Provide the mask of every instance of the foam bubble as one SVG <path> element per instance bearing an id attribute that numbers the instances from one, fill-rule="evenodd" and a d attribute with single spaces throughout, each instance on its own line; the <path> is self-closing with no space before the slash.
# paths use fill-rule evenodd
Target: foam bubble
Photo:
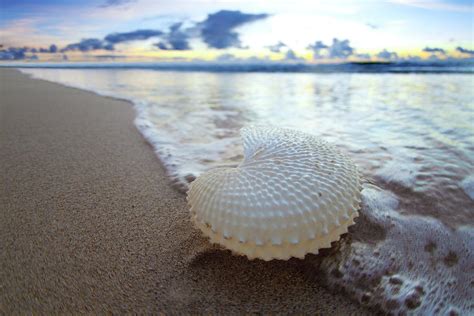
<path id="1" fill-rule="evenodd" d="M 421 167 L 421 165 L 417 162 L 418 158 L 413 156 L 413 153 L 407 152 L 404 150 L 397 149 L 399 150 L 392 149 L 392 159 L 383 165 L 375 174 L 376 177 L 378 177 L 387 183 L 395 183 L 403 186 L 409 188 L 414 186 Z"/>
<path id="2" fill-rule="evenodd" d="M 447 313 L 469 314 L 474 312 L 474 289 L 472 285 L 474 281 L 474 229 L 466 226 L 455 229 L 448 228 L 439 221 L 427 217 L 402 215 L 397 211 L 398 201 L 392 193 L 367 184 L 362 192 L 363 206 L 360 212 L 368 222 L 378 226 L 385 232 L 384 238 L 376 240 L 364 234 L 364 227 L 355 225 L 352 233 L 354 242 L 345 244 L 338 256 L 325 258 L 321 266 L 326 275 L 330 286 L 343 288 L 361 303 L 370 306 L 375 306 L 388 313 L 424 314 Z"/>

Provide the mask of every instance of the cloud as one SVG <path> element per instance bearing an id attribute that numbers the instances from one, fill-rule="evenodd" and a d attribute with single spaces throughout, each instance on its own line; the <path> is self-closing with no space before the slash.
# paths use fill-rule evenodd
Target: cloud
<path id="1" fill-rule="evenodd" d="M 108 51 L 114 50 L 114 48 L 113 44 L 103 41 L 99 39 L 91 38 L 87 39 L 84 39 L 77 43 L 73 43 L 68 45 L 60 51 L 62 52 L 71 51 L 78 51 L 85 52 L 93 50 L 110 50 Z"/>
<path id="2" fill-rule="evenodd" d="M 189 44 L 189 39 L 190 35 L 187 33 L 191 31 L 190 29 L 186 30 L 181 30 L 182 22 L 173 24 L 170 28 L 169 32 L 162 37 L 163 40 L 157 43 L 153 44 L 156 47 L 162 50 L 190 50 L 191 48 Z"/>
<path id="3" fill-rule="evenodd" d="M 34 53 L 38 52 L 41 53 L 56 53 L 58 52 L 58 48 L 55 44 L 51 44 L 49 48 L 39 48 L 38 50 L 34 48 L 33 47 L 30 51 Z"/>
<path id="4" fill-rule="evenodd" d="M 163 32 L 159 30 L 141 29 L 143 30 L 136 30 L 131 32 L 119 33 L 115 33 L 109 34 L 103 39 L 107 42 L 114 44 L 130 41 L 139 40 L 146 40 L 152 37 L 161 36 Z"/>
<path id="5" fill-rule="evenodd" d="M 335 38 L 334 37 L 332 45 L 328 48 L 330 58 L 340 58 L 344 59 L 348 57 L 353 54 L 354 50 L 350 45 L 348 40 L 339 40 Z"/>
<path id="6" fill-rule="evenodd" d="M 222 10 L 207 16 L 207 19 L 197 25 L 200 27 L 202 40 L 211 48 L 223 49 L 233 47 L 242 47 L 239 35 L 234 29 L 244 24 L 267 18 L 269 14 L 248 14 L 237 11 Z"/>
<path id="7" fill-rule="evenodd" d="M 106 0 L 104 3 L 99 6 L 99 7 L 104 8 L 115 7 L 124 5 L 136 2 L 136 0 Z"/>
<path id="8" fill-rule="evenodd" d="M 345 59 L 354 54 L 354 48 L 351 47 L 348 39 L 342 40 L 336 39 L 338 38 L 333 38 L 333 42 L 329 46 L 320 41 L 317 41 L 313 44 L 306 47 L 313 51 L 313 59 L 317 59 L 322 57 L 326 57 L 332 59 Z"/>
<path id="9" fill-rule="evenodd" d="M 285 60 L 290 61 L 303 61 L 303 59 L 297 56 L 295 52 L 291 49 L 290 49 L 286 52 L 285 56 Z"/>
<path id="10" fill-rule="evenodd" d="M 114 45 L 125 42 L 139 40 L 145 40 L 154 37 L 160 36 L 164 33 L 159 30 L 142 29 L 129 32 L 119 33 L 112 33 L 105 36 L 103 40 L 95 38 L 82 39 L 80 42 L 70 44 L 61 50 L 61 52 L 72 51 L 78 51 L 85 52 L 95 50 L 106 50 L 111 51 L 115 49 Z"/>
<path id="11" fill-rule="evenodd" d="M 189 36 L 185 31 L 181 31 L 180 28 L 181 30 L 182 23 L 175 23 L 170 27 L 170 31 L 167 35 L 166 37 L 171 49 L 176 50 L 189 50 L 190 48 L 188 40 Z"/>
<path id="12" fill-rule="evenodd" d="M 37 60 L 38 58 L 35 54 L 27 55 L 27 53 L 31 51 L 28 47 L 10 47 L 7 49 L 0 49 L 0 60 Z"/>
<path id="13" fill-rule="evenodd" d="M 152 45 L 164 50 L 190 50 L 190 39 L 195 38 L 200 38 L 211 48 L 223 49 L 224 48 L 236 47 L 243 48 L 238 33 L 234 30 L 239 26 L 268 17 L 268 14 L 249 14 L 238 11 L 221 10 L 208 15 L 203 21 L 196 23 L 191 27 L 183 29 L 183 22 L 172 24 L 168 32 L 154 29 L 141 29 L 129 32 L 115 33 L 111 33 L 102 38 L 86 38 L 79 41 L 71 43 L 58 50 L 57 46 L 53 44 L 48 48 L 39 48 L 36 52 L 45 53 L 53 53 L 73 51 L 87 52 L 97 50 L 104 50 L 111 51 L 115 50 L 115 45 L 130 41 L 146 40 L 153 37 L 160 37 L 160 41 Z M 133 2 L 130 0 L 108 0 L 100 7 L 118 6 Z M 12 53 L 3 53 L 5 59 L 7 55 L 13 57 Z"/>
<path id="14" fill-rule="evenodd" d="M 459 46 L 456 49 L 457 51 L 461 53 L 466 54 L 473 56 L 474 56 L 474 50 L 471 50 L 463 48 Z"/>
<path id="15" fill-rule="evenodd" d="M 435 48 L 425 47 L 423 50 L 423 52 L 435 53 L 446 54 L 445 50 L 440 48 Z"/>
<path id="16" fill-rule="evenodd" d="M 167 50 L 171 49 L 167 46 L 167 44 L 163 42 L 159 42 L 154 44 L 153 45 L 162 50 Z"/>
<path id="17" fill-rule="evenodd" d="M 398 59 L 398 54 L 395 52 L 391 52 L 385 49 L 382 50 L 375 56 L 381 59 L 390 60 L 394 60 Z"/>
<path id="18" fill-rule="evenodd" d="M 154 37 L 159 36 L 163 34 L 163 32 L 159 30 L 142 29 L 129 32 L 119 33 L 112 33 L 105 36 L 104 40 L 93 38 L 83 39 L 79 42 L 70 44 L 61 50 L 61 52 L 72 51 L 78 51 L 85 52 L 95 50 L 106 50 L 111 51 L 115 49 L 113 45 L 125 42 L 139 40 L 145 40 Z"/>
<path id="19" fill-rule="evenodd" d="M 280 53 L 282 49 L 287 47 L 288 46 L 284 43 L 280 41 L 277 44 L 266 46 L 270 51 L 276 53 Z"/>
<path id="20" fill-rule="evenodd" d="M 329 47 L 320 41 L 317 41 L 313 44 L 311 44 L 307 46 L 307 49 L 309 49 L 313 51 L 313 58 L 316 59 L 322 56 L 322 51 L 327 49 Z"/>

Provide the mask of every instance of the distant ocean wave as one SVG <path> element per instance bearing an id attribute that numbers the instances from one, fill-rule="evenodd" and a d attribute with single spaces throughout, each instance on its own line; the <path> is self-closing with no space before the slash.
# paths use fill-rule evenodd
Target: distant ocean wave
<path id="1" fill-rule="evenodd" d="M 211 72 L 259 72 L 316 73 L 466 73 L 470 74 L 474 73 L 474 59 L 468 59 L 466 60 L 434 61 L 412 61 L 390 62 L 352 62 L 332 64 L 318 64 L 279 62 L 262 61 L 254 62 L 245 61 L 239 62 L 223 62 L 219 63 L 207 62 L 158 62 L 160 63 L 143 62 L 139 63 L 135 62 L 126 63 L 114 62 L 81 62 L 33 63 L 6 63 L 0 64 L 1 67 L 42 68 L 67 69 L 153 69 L 165 71 L 188 71 Z"/>

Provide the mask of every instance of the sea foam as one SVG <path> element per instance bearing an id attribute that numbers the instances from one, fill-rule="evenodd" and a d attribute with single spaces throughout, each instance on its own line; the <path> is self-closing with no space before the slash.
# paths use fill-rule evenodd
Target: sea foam
<path id="1" fill-rule="evenodd" d="M 404 216 L 397 211 L 399 204 L 396 196 L 390 192 L 371 185 L 365 185 L 362 194 L 363 205 L 360 212 L 363 224 L 377 226 L 383 234 L 380 238 L 364 234 L 364 228 L 353 227 L 353 242 L 345 245 L 337 256 L 327 257 L 320 266 L 325 273 L 330 286 L 334 288 L 342 288 L 364 305 L 377 307 L 388 313 L 398 314 L 449 315 L 466 315 L 474 312 L 474 272 L 474 231 L 471 226 L 463 226 L 452 229 L 435 219 L 418 216 Z"/>

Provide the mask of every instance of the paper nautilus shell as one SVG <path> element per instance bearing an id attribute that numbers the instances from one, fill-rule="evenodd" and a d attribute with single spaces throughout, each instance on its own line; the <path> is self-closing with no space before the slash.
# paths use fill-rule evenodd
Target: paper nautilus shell
<path id="1" fill-rule="evenodd" d="M 272 127 L 249 126 L 241 130 L 244 148 L 244 159 L 237 168 L 222 167 L 211 170 L 198 177 L 191 185 L 188 194 L 188 202 L 191 208 L 192 221 L 211 241 L 231 250 L 235 253 L 245 255 L 250 259 L 259 258 L 264 260 L 279 259 L 287 260 L 291 257 L 303 258 L 307 253 L 317 254 L 319 249 L 330 247 L 331 242 L 338 240 L 354 222 L 360 202 L 361 180 L 358 170 L 352 161 L 333 146 L 311 135 L 296 131 Z"/>

